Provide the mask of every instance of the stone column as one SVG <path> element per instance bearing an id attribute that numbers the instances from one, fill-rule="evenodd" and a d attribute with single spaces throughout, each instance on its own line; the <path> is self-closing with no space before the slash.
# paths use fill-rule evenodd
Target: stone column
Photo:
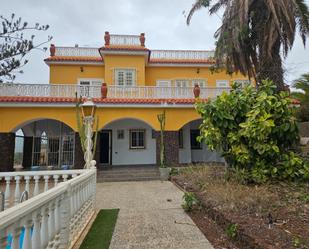
<path id="1" fill-rule="evenodd" d="M 15 140 L 15 133 L 0 133 L 0 171 L 2 172 L 13 171 L 14 169 L 14 160 Z"/>
<path id="2" fill-rule="evenodd" d="M 75 132 L 75 143 L 74 164 L 74 169 L 83 169 L 85 164 L 84 158 L 84 154 L 82 150 L 79 134 L 78 132 Z"/>
<path id="3" fill-rule="evenodd" d="M 165 161 L 168 167 L 169 166 L 178 165 L 179 163 L 179 135 L 178 131 L 165 131 L 164 134 L 165 157 Z M 160 140 L 161 134 L 160 136 L 160 131 L 156 131 L 156 159 L 158 166 L 160 163 Z"/>
<path id="4" fill-rule="evenodd" d="M 32 160 L 32 153 L 33 141 L 33 137 L 26 137 L 25 135 L 24 139 L 23 150 L 23 160 L 22 165 L 24 169 L 28 169 L 31 168 Z"/>

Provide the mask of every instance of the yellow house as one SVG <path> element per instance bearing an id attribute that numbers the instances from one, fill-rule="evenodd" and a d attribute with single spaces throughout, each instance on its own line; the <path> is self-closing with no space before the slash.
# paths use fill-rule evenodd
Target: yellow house
<path id="1" fill-rule="evenodd" d="M 0 170 L 5 171 L 12 170 L 14 163 L 14 151 L 22 155 L 19 163 L 25 168 L 48 167 L 83 167 L 83 155 L 77 130 L 75 107 L 75 94 L 85 98 L 91 98 L 96 105 L 99 119 L 99 132 L 95 158 L 99 168 L 108 165 L 156 165 L 159 160 L 159 135 L 160 125 L 157 119 L 159 113 L 166 112 L 165 143 L 167 164 L 174 165 L 185 163 L 222 160 L 219 154 L 209 151 L 206 146 L 196 141 L 200 119 L 194 108 L 195 94 L 202 99 L 213 98 L 225 91 L 229 91 L 231 83 L 237 80 L 244 84 L 250 82 L 240 75 L 230 76 L 224 72 L 215 72 L 211 69 L 214 64 L 214 51 L 176 50 L 152 50 L 145 47 L 145 35 L 113 35 L 105 31 L 105 45 L 100 48 L 78 47 L 63 47 L 50 45 L 50 57 L 44 59 L 50 70 L 49 84 L 0 84 Z"/>

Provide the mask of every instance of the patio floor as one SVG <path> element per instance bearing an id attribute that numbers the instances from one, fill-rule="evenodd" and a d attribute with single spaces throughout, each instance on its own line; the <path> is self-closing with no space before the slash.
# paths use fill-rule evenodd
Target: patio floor
<path id="1" fill-rule="evenodd" d="M 181 208 L 183 192 L 181 191 L 170 182 L 152 181 L 145 182 L 121 182 L 97 183 L 97 209 L 103 209 L 120 208 L 120 210 L 114 233 L 111 242 L 110 249 L 189 249 L 214 249 L 208 241 L 186 213 Z"/>

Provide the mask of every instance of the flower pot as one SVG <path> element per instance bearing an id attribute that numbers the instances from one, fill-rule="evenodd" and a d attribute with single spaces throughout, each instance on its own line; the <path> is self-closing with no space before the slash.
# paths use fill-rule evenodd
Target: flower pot
<path id="1" fill-rule="evenodd" d="M 200 88 L 198 84 L 195 84 L 193 91 L 195 99 L 196 97 L 197 99 L 200 95 Z"/>
<path id="2" fill-rule="evenodd" d="M 165 181 L 169 179 L 170 173 L 170 168 L 159 168 L 160 175 L 160 179 L 163 181 Z"/>
<path id="3" fill-rule="evenodd" d="M 110 36 L 109 32 L 106 31 L 104 37 L 105 42 L 105 46 L 111 45 L 110 44 Z"/>
<path id="4" fill-rule="evenodd" d="M 145 47 L 145 33 L 141 33 L 140 36 L 139 40 L 140 38 L 140 42 L 141 46 Z"/>
<path id="5" fill-rule="evenodd" d="M 107 93 L 108 89 L 107 88 L 107 84 L 106 83 L 102 83 L 101 90 L 101 98 L 106 98 L 107 97 Z"/>
<path id="6" fill-rule="evenodd" d="M 55 56 L 55 51 L 56 49 L 54 44 L 51 44 L 50 47 L 50 56 Z"/>

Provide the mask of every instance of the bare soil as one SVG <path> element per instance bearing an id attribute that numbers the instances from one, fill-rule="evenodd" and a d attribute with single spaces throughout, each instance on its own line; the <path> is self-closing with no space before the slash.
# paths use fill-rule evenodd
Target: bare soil
<path id="1" fill-rule="evenodd" d="M 250 186 L 239 184 L 232 180 L 227 182 L 223 167 L 193 167 L 183 170 L 177 175 L 172 177 L 172 181 L 186 191 L 195 193 L 199 203 L 192 211 L 188 213 L 203 233 L 216 249 L 256 249 L 289 249 L 296 248 L 309 249 L 309 183 L 284 183 L 280 182 L 262 185 L 263 186 L 250 185 Z M 228 236 L 228 228 L 231 224 L 236 224 L 236 237 Z"/>

